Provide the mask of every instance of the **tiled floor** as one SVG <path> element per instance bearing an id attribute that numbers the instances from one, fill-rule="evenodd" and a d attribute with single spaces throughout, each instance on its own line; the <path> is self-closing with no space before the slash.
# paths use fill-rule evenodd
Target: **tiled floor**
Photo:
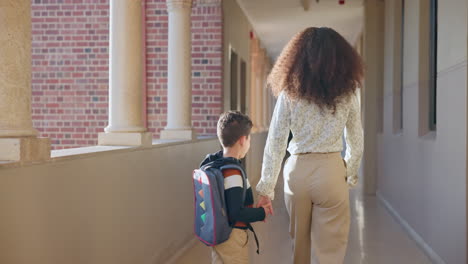
<path id="1" fill-rule="evenodd" d="M 383 206 L 378 202 L 376 197 L 372 196 L 361 197 L 358 190 L 353 190 L 351 194 L 351 204 L 352 216 L 350 236 L 345 264 L 414 264 L 431 263 L 415 243 L 389 214 Z M 276 193 L 277 198 L 274 202 L 275 216 L 268 219 L 266 224 L 258 224 L 254 226 L 261 242 L 261 255 L 255 254 L 253 238 L 251 242 L 251 264 L 290 264 L 291 244 L 288 232 L 288 218 L 282 197 L 282 179 L 279 178 Z M 198 243 L 180 259 L 176 264 L 210 264 L 210 249 L 202 244 Z"/>

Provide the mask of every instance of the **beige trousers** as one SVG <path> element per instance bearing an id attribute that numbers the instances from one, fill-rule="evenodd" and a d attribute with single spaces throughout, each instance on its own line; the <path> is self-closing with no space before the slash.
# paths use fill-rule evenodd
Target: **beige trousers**
<path id="1" fill-rule="evenodd" d="M 347 246 L 350 222 L 349 195 L 349 190 L 345 180 L 346 170 L 340 153 L 334 153 L 320 154 L 313 153 L 309 154 L 293 155 L 286 162 L 284 170 L 284 187 L 286 208 L 290 217 L 290 234 L 293 240 L 293 264 L 311 264 L 311 257 L 314 264 L 338 264 L 343 262 Z"/>
<path id="2" fill-rule="evenodd" d="M 213 247 L 212 250 L 212 264 L 249 264 L 249 253 L 248 240 L 248 230 L 233 228 L 232 232 L 228 240 L 225 242 Z"/>

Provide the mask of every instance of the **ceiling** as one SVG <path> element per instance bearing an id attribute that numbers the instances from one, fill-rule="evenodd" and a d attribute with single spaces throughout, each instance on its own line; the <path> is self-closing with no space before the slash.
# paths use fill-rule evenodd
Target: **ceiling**
<path id="1" fill-rule="evenodd" d="M 270 57 L 275 59 L 279 54 L 290 38 L 296 33 L 308 27 L 314 26 L 316 27 L 325 26 L 333 28 L 345 37 L 350 43 L 355 44 L 362 32 L 363 26 L 364 9 L 363 4 L 364 0 L 345 0 L 345 4 L 340 5 L 338 0 L 241 0 L 237 0 L 239 4 L 246 14 L 252 25 L 256 34 L 259 38 L 267 50 Z M 305 12 L 302 2 L 309 1 L 309 10 Z"/>

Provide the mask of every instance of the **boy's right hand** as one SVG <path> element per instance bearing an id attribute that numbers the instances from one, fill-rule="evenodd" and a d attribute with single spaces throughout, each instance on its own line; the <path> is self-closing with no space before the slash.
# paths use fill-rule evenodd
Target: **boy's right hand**
<path id="1" fill-rule="evenodd" d="M 264 222 L 266 222 L 269 212 L 269 209 L 267 205 L 262 205 L 264 206 L 259 206 L 264 209 L 265 217 L 263 221 Z"/>

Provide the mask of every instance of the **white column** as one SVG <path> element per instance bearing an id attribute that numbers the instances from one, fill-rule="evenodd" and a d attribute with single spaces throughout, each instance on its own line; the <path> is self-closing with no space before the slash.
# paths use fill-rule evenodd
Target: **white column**
<path id="1" fill-rule="evenodd" d="M 111 0 L 110 5 L 110 37 L 109 80 L 109 124 L 105 129 L 105 133 L 99 133 L 99 145 L 127 145 L 131 146 L 146 145 L 151 145 L 152 141 L 152 135 L 148 132 L 144 124 L 143 104 L 145 99 L 143 90 L 144 66 L 144 45 L 142 8 L 144 8 L 142 0 Z"/>
<path id="2" fill-rule="evenodd" d="M 161 133 L 161 139 L 183 139 L 190 140 L 196 138 L 196 134 L 191 124 L 192 110 L 192 97 L 191 68 L 192 64 L 191 59 L 191 14 L 192 0 L 167 0 L 167 6 L 169 23 L 168 60 L 168 104 L 167 125 Z"/>
<path id="3" fill-rule="evenodd" d="M 45 138 L 37 138 L 38 133 L 33 127 L 31 113 L 31 16 L 30 12 L 31 4 L 31 0 L 6 0 L 5 3 L 0 5 L 0 42 L 2 45 L 0 48 L 0 160 L 21 161 L 41 160 L 50 158 L 50 140 Z"/>

